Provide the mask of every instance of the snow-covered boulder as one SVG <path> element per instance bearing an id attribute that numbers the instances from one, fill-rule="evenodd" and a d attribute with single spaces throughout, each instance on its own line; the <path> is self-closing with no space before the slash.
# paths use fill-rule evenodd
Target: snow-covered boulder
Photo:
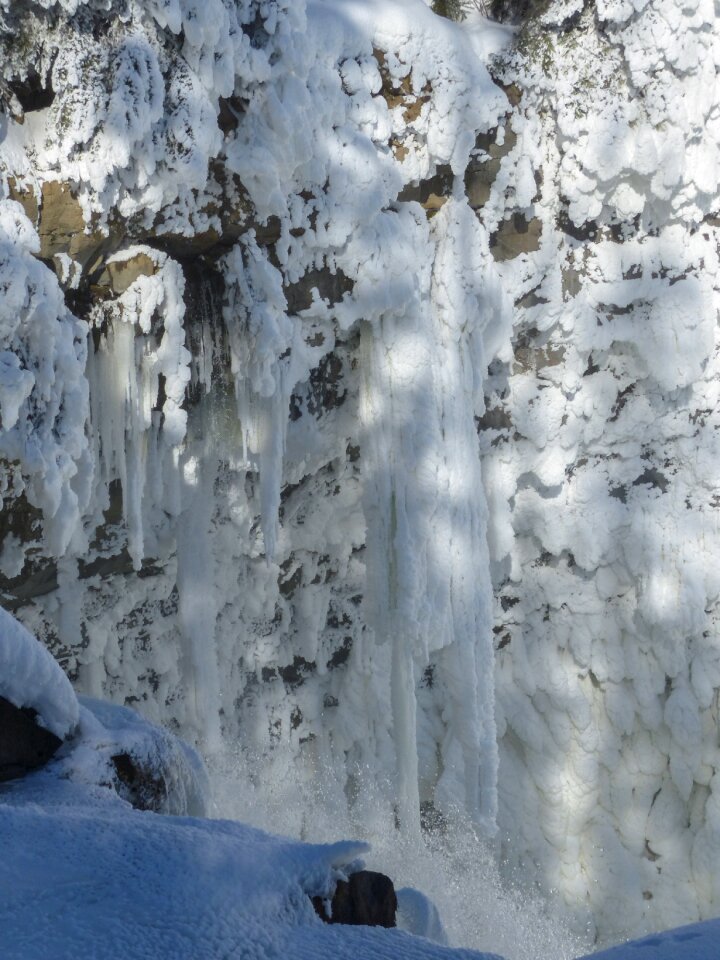
<path id="1" fill-rule="evenodd" d="M 313 898 L 313 905 L 318 916 L 327 923 L 336 924 L 378 926 L 389 928 L 395 927 L 398 902 L 392 880 L 386 874 L 365 870 L 359 870 L 349 875 L 347 880 L 338 879 L 332 899 L 328 900 L 317 896 Z"/>
<path id="2" fill-rule="evenodd" d="M 14 779 L 43 765 L 55 754 L 62 742 L 77 726 L 79 711 L 78 702 L 67 678 L 52 656 L 14 617 L 0 607 L 0 782 Z"/>
<path id="3" fill-rule="evenodd" d="M 61 740 L 66 738 L 77 726 L 79 718 L 79 703 L 68 679 L 50 653 L 8 612 L 0 607 L 0 696 L 16 707 L 29 708 L 37 714 L 39 724 Z"/>
<path id="4" fill-rule="evenodd" d="M 210 794 L 207 773 L 199 755 L 188 745 L 169 731 L 148 722 L 132 709 L 80 696 L 80 721 L 74 742 L 58 763 L 54 774 L 72 783 L 86 787 L 100 787 L 113 792 L 136 809 L 174 815 L 204 816 L 208 814 Z"/>

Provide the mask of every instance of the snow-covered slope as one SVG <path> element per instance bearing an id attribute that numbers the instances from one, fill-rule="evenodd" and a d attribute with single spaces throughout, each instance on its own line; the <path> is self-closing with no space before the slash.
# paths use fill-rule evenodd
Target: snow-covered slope
<path id="1" fill-rule="evenodd" d="M 187 813 L 204 811 L 207 778 L 201 762 L 193 750 L 124 707 L 84 700 L 77 731 L 45 769 L 0 786 L 0 844 L 4 853 L 0 865 L 0 955 L 5 960 L 67 960 L 81 956 L 107 960 L 152 958 L 164 960 L 300 956 L 334 958 L 363 956 L 436 960 L 491 960 L 491 955 L 450 949 L 396 929 L 327 926 L 316 916 L 310 897 L 332 897 L 337 879 L 358 868 L 368 845 L 357 841 L 315 846 L 279 838 L 235 822 L 188 817 Z M 144 764 L 145 777 L 163 778 L 165 798 L 163 809 L 181 816 L 141 812 L 122 799 L 122 784 L 111 783 L 112 758 L 129 756 Z M 417 891 L 407 891 L 417 905 L 431 914 L 431 904 Z M 64 677 L 50 685 L 61 690 Z M 443 930 L 435 917 L 435 933 Z"/>

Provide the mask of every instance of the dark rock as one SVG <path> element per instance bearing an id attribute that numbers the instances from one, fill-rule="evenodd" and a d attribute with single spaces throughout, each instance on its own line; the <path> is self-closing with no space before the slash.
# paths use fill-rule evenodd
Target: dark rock
<path id="1" fill-rule="evenodd" d="M 28 113 L 49 107 L 55 99 L 55 93 L 49 78 L 44 78 L 37 73 L 34 68 L 30 67 L 27 77 L 22 80 L 15 78 L 7 84 L 16 97 L 24 113 Z"/>
<path id="2" fill-rule="evenodd" d="M 46 764 L 56 752 L 62 742 L 59 738 L 36 722 L 37 714 L 32 708 L 18 707 L 0 696 L 0 782 L 16 779 Z"/>
<path id="3" fill-rule="evenodd" d="M 398 201 L 416 201 L 424 208 L 429 217 L 437 212 L 451 194 L 454 177 L 450 165 L 439 165 L 434 176 L 405 186 L 398 196 Z"/>
<path id="4" fill-rule="evenodd" d="M 119 795 L 136 809 L 157 812 L 163 812 L 168 794 L 166 783 L 158 771 L 149 767 L 127 753 L 120 753 L 111 757 L 116 777 L 116 789 Z"/>
<path id="5" fill-rule="evenodd" d="M 298 313 L 309 308 L 313 301 L 312 290 L 317 289 L 319 296 L 333 305 L 342 301 L 345 294 L 352 291 L 354 284 L 340 269 L 332 270 L 325 268 L 308 271 L 297 283 L 285 285 L 284 291 L 290 313 Z"/>
<path id="6" fill-rule="evenodd" d="M 391 927 L 396 927 L 397 899 L 392 881 L 381 873 L 369 871 L 360 871 L 351 875 L 348 881 L 338 881 L 330 906 L 330 916 L 326 911 L 326 901 L 319 897 L 311 898 L 317 915 L 326 923 Z"/>
<path id="7" fill-rule="evenodd" d="M 667 491 L 669 484 L 667 477 L 654 467 L 648 467 L 644 472 L 633 481 L 633 486 L 647 485 L 653 488 L 659 489 L 662 494 Z"/>

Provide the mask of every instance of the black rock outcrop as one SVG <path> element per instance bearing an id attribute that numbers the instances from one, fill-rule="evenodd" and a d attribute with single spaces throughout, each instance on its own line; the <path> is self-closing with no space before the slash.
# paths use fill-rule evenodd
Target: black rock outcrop
<path id="1" fill-rule="evenodd" d="M 62 742 L 58 737 L 37 723 L 37 712 L 30 708 L 16 706 L 0 696 L 0 782 L 18 778 L 48 762 L 58 749 Z"/>
<path id="2" fill-rule="evenodd" d="M 330 904 L 329 915 L 327 908 L 327 901 L 318 896 L 311 899 L 317 915 L 326 923 L 391 927 L 396 927 L 397 899 L 392 881 L 382 873 L 362 870 L 351 875 L 347 881 L 339 880 Z"/>

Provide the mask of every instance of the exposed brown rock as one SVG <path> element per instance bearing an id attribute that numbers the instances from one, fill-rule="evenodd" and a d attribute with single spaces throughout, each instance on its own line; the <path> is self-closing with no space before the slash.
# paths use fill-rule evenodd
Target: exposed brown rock
<path id="1" fill-rule="evenodd" d="M 37 227 L 39 218 L 39 206 L 38 199 L 34 191 L 30 189 L 23 189 L 14 177 L 10 177 L 8 181 L 9 195 L 10 199 L 20 203 L 28 219 Z"/>
<path id="2" fill-rule="evenodd" d="M 417 183 L 406 185 L 397 198 L 401 201 L 418 201 L 430 217 L 439 210 L 451 194 L 454 176 L 451 167 L 447 165 L 437 166 L 435 176 Z"/>
<path id="3" fill-rule="evenodd" d="M 157 270 L 156 264 L 151 257 L 144 253 L 138 253 L 130 259 L 108 263 L 98 281 L 99 286 L 106 286 L 117 296 L 121 295 L 131 286 L 133 282 L 141 276 L 153 276 Z"/>
<path id="4" fill-rule="evenodd" d="M 490 244 L 493 256 L 496 261 L 504 261 L 516 257 L 521 254 L 537 251 L 540 246 L 540 240 L 542 232 L 542 223 L 537 217 L 528 221 L 523 214 L 515 213 L 511 219 L 502 221 L 495 233 L 491 235 Z"/>
<path id="5" fill-rule="evenodd" d="M 86 226 L 81 206 L 69 185 L 58 181 L 48 181 L 43 184 L 39 216 L 39 233 L 41 245 L 40 258 L 51 260 L 57 253 L 65 253 L 80 264 L 85 272 L 92 272 L 99 264 L 102 258 L 119 247 L 122 237 L 110 235 L 106 235 L 97 230 L 86 232 Z"/>
<path id="6" fill-rule="evenodd" d="M 127 753 L 121 753 L 111 757 L 116 777 L 116 788 L 119 795 L 137 809 L 155 812 L 161 812 L 164 808 L 168 795 L 167 786 L 157 770 L 152 769 L 136 758 Z"/>

